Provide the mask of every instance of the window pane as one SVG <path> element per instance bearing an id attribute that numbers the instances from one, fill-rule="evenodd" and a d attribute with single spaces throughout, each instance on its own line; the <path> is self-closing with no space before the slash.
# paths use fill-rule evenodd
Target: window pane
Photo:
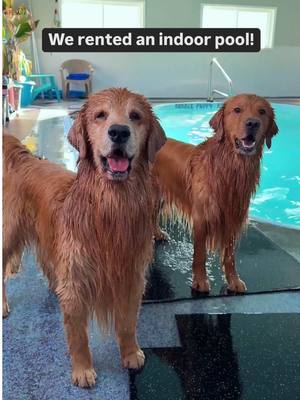
<path id="1" fill-rule="evenodd" d="M 63 28 L 102 28 L 102 20 L 103 6 L 94 2 L 82 1 L 76 1 L 69 2 L 71 1 L 62 1 L 61 13 L 62 25 Z"/>
<path id="2" fill-rule="evenodd" d="M 138 5 L 112 5 L 104 4 L 104 28 L 137 28 L 142 27 L 142 8 Z"/>
<path id="3" fill-rule="evenodd" d="M 238 27 L 241 28 L 259 28 L 261 31 L 261 48 L 269 47 L 268 36 L 269 31 L 268 22 L 268 16 L 267 12 L 245 11 L 239 11 L 238 16 Z"/>
<path id="4" fill-rule="evenodd" d="M 234 9 L 228 9 L 209 7 L 203 7 L 202 24 L 202 28 L 232 28 L 236 27 L 237 21 L 237 11 Z"/>
<path id="5" fill-rule="evenodd" d="M 272 43 L 274 31 L 276 8 L 252 7 L 248 6 L 204 5 L 202 8 L 202 27 L 207 28 L 258 28 L 261 32 L 261 48 L 268 48 L 272 46 Z"/>

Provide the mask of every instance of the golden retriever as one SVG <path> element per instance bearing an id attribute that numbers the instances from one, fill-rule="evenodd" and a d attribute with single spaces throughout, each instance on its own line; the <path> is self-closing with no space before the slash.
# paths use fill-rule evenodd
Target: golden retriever
<path id="1" fill-rule="evenodd" d="M 13 258 L 17 260 L 25 246 L 35 246 L 38 261 L 49 281 L 51 287 L 58 295 L 72 363 L 72 382 L 82 387 L 94 386 L 96 377 L 88 344 L 87 323 L 94 312 L 103 330 L 115 327 L 123 366 L 129 368 L 140 368 L 144 363 L 144 355 L 139 346 L 136 337 L 136 323 L 144 287 L 145 270 L 151 260 L 153 244 L 153 222 L 151 182 L 149 167 L 156 153 L 165 142 L 165 135 L 153 113 L 150 105 L 144 97 L 121 88 L 112 88 L 92 95 L 80 111 L 68 135 L 69 142 L 79 151 L 78 170 L 76 174 L 46 160 L 36 159 L 14 136 L 4 135 L 4 224 L 3 251 L 4 273 Z M 9 312 L 4 290 L 4 316 Z"/>
<path id="2" fill-rule="evenodd" d="M 210 287 L 205 266 L 207 250 L 219 250 L 221 254 L 221 260 L 230 291 L 241 293 L 246 290 L 245 283 L 240 279 L 235 267 L 235 244 L 247 219 L 248 210 L 251 197 L 254 193 L 259 182 L 260 174 L 260 163 L 263 152 L 264 142 L 270 149 L 272 137 L 279 131 L 274 119 L 274 113 L 268 101 L 261 97 L 250 94 L 242 94 L 228 99 L 210 121 L 210 125 L 215 131 L 214 135 L 198 146 L 187 144 L 174 140 L 169 140 L 158 153 L 155 160 L 153 170 L 154 179 L 159 189 L 155 191 L 163 197 L 167 213 L 173 212 L 174 207 L 191 225 L 194 243 L 193 272 L 193 280 L 192 287 L 200 292 L 209 293 Z M 157 224 L 155 237 L 159 240 L 166 238 Z"/>

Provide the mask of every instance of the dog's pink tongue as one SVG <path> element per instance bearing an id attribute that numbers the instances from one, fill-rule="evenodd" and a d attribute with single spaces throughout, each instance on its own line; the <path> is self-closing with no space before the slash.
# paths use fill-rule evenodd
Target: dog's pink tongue
<path id="1" fill-rule="evenodd" d="M 129 166 L 129 160 L 126 158 L 108 158 L 108 162 L 110 169 L 114 172 L 126 172 Z"/>

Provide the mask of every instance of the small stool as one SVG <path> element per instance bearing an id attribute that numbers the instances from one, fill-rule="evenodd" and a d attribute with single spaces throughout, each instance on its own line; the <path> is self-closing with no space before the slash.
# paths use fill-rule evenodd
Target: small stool
<path id="1" fill-rule="evenodd" d="M 22 82 L 23 90 L 22 88 L 21 99 L 21 107 L 26 107 L 31 104 L 32 104 L 33 96 L 33 91 L 36 84 L 36 82 L 34 81 L 24 81 L 26 82 Z"/>

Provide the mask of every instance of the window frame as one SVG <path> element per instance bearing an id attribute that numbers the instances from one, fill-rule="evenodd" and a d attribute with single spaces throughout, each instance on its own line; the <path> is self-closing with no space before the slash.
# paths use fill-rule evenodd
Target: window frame
<path id="1" fill-rule="evenodd" d="M 88 0 L 91 3 L 102 5 L 102 6 L 107 5 L 122 5 L 126 6 L 139 5 L 141 13 L 140 17 L 140 21 L 141 25 L 140 28 L 145 28 L 145 0 L 130 0 L 126 1 L 118 0 Z M 60 8 L 59 6 L 60 12 L 61 28 L 63 28 L 62 23 L 62 4 L 64 0 L 60 0 Z M 104 28 L 104 11 L 103 14 L 101 24 L 103 26 L 99 26 L 99 29 L 111 29 L 109 28 Z M 87 0 L 76 0 L 78 2 L 83 3 L 83 4 L 87 2 Z M 72 3 L 72 0 L 66 0 L 67 2 Z M 118 28 L 113 28 L 116 29 Z M 132 28 L 127 28 L 130 29 Z"/>
<path id="2" fill-rule="evenodd" d="M 207 7 L 218 9 L 231 10 L 237 11 L 237 12 L 241 11 L 260 12 L 258 11 L 264 12 L 264 11 L 268 13 L 267 40 L 266 47 L 261 48 L 261 50 L 265 50 L 272 49 L 274 46 L 275 33 L 277 14 L 277 7 L 257 6 L 240 5 L 230 4 L 216 4 L 202 3 L 200 9 L 200 27 L 203 28 L 203 16 L 204 8 Z M 237 26 L 234 28 L 242 28 Z"/>

